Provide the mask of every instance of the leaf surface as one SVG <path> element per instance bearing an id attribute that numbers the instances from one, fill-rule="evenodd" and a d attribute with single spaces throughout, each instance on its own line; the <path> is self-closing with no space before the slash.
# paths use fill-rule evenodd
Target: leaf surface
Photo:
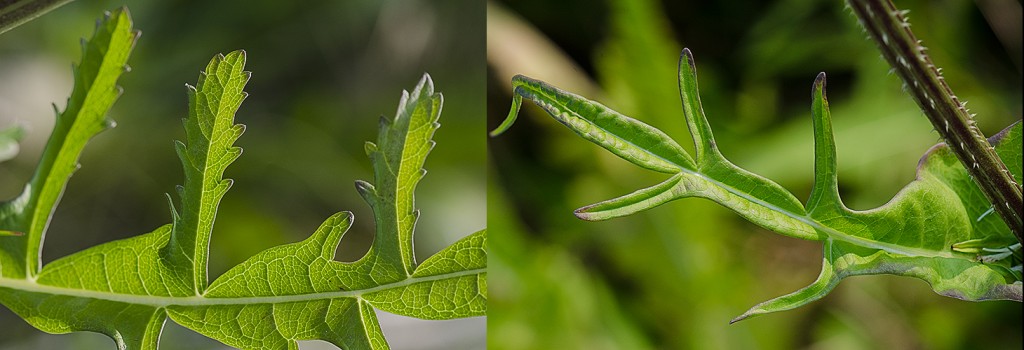
<path id="1" fill-rule="evenodd" d="M 162 328 L 167 319 L 233 347 L 245 349 L 297 349 L 297 340 L 324 340 L 346 349 L 384 349 L 389 347 L 376 318 L 376 309 L 423 319 L 448 319 L 486 314 L 486 231 L 469 235 L 419 264 L 412 253 L 412 243 L 417 215 L 413 198 L 416 184 L 426 174 L 423 165 L 431 148 L 443 101 L 425 74 L 411 94 L 404 91 L 395 118 L 382 118 L 378 144 L 368 143 L 366 149 L 374 168 L 374 185 L 360 180 L 356 187 L 373 209 L 376 225 L 373 245 L 365 257 L 350 263 L 334 261 L 335 252 L 354 217 L 348 211 L 331 215 L 311 236 L 300 242 L 273 247 L 255 255 L 208 283 L 207 269 L 209 246 L 218 206 L 233 182 L 222 177 L 227 166 L 241 155 L 241 149 L 233 145 L 245 128 L 234 122 L 235 114 L 246 95 L 243 89 L 251 74 L 244 70 L 246 54 L 240 50 L 212 58 L 195 87 L 188 86 L 189 114 L 184 123 L 187 141 L 174 143 L 184 169 L 184 184 L 178 188 L 180 203 L 171 205 L 171 222 L 143 235 L 102 244 L 56 260 L 35 273 L 45 225 L 60 193 L 47 201 L 48 187 L 62 190 L 87 139 L 110 124 L 104 117 L 118 91 L 113 87 L 136 37 L 126 11 L 118 11 L 107 18 L 87 45 L 68 111 L 62 113 L 43 159 L 41 170 L 22 196 L 0 206 L 1 230 L 12 233 L 25 232 L 23 237 L 0 237 L 3 268 L 0 277 L 0 301 L 35 327 L 50 333 L 93 331 L 109 335 L 120 349 L 157 349 Z M 83 98 L 79 89 L 90 91 Z"/>
<path id="2" fill-rule="evenodd" d="M 815 169 L 812 193 L 805 205 L 776 183 L 734 165 L 720 153 L 700 103 L 694 60 L 689 50 L 684 48 L 679 64 L 678 77 L 684 117 L 695 146 L 693 157 L 678 148 L 672 139 L 643 122 L 624 116 L 602 105 L 536 80 L 520 76 L 513 78 L 514 98 L 510 116 L 493 134 L 497 134 L 509 128 L 523 97 L 533 101 L 557 120 L 588 140 L 641 167 L 673 174 L 670 178 L 659 184 L 613 199 L 577 209 L 575 215 L 586 220 L 603 220 L 633 214 L 679 198 L 698 197 L 710 199 L 730 209 L 753 223 L 787 236 L 823 242 L 825 251 L 821 276 L 813 284 L 797 292 L 759 304 L 733 321 L 761 314 L 795 308 L 824 296 L 843 278 L 854 275 L 889 274 L 915 277 L 927 281 L 938 294 L 972 301 L 1002 299 L 1021 301 L 1020 248 L 1004 222 L 990 212 L 991 206 L 959 162 L 944 144 L 935 145 L 919 162 L 918 177 L 881 208 L 863 211 L 851 210 L 844 205 L 838 193 L 835 150 L 823 72 L 815 81 L 812 91 L 812 110 L 815 147 Z M 1017 122 L 989 140 L 1019 183 L 1021 174 L 1021 122 Z M 998 259 L 989 252 L 1002 254 Z"/>

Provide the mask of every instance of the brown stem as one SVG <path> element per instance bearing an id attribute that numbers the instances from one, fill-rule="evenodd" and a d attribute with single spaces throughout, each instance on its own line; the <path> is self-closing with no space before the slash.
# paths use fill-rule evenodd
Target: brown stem
<path id="1" fill-rule="evenodd" d="M 71 1 L 72 0 L 0 0 L 0 33 L 3 33 L 19 25 L 29 21 L 46 13 Z"/>
<path id="2" fill-rule="evenodd" d="M 867 32 L 878 45 L 884 57 L 896 71 L 919 106 L 994 207 L 995 211 L 1007 224 L 1019 242 L 1024 242 L 1022 235 L 1022 189 L 1013 179 L 1004 163 L 999 159 L 995 151 L 975 125 L 972 117 L 962 102 L 956 97 L 926 53 L 926 49 L 911 31 L 905 16 L 906 12 L 897 10 L 891 0 L 848 0 L 849 5 Z"/>

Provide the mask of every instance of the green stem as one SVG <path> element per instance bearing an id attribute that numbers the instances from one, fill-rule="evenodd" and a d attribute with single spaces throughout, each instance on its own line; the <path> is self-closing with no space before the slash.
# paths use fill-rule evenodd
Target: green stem
<path id="1" fill-rule="evenodd" d="M 0 0 L 0 34 L 42 15 L 73 0 Z"/>
<path id="2" fill-rule="evenodd" d="M 848 0 L 849 5 L 867 32 L 878 45 L 883 55 L 906 85 L 907 89 L 930 121 L 992 204 L 995 211 L 1007 224 L 1019 242 L 1024 242 L 1022 235 L 1022 194 L 1020 185 L 1016 183 L 1003 163 L 985 137 L 975 125 L 972 116 L 946 83 L 939 70 L 932 62 L 920 40 L 915 37 L 905 16 L 907 12 L 897 10 L 891 0 Z"/>

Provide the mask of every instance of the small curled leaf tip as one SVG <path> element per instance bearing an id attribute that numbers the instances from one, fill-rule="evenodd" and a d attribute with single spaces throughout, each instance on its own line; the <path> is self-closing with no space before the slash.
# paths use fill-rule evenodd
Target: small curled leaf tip
<path id="1" fill-rule="evenodd" d="M 512 91 L 513 99 L 509 113 L 504 121 L 499 126 L 489 133 L 489 137 L 497 137 L 509 129 L 513 125 L 517 118 L 522 101 L 522 96 L 520 90 L 522 85 L 528 84 L 534 80 L 522 75 L 517 75 L 512 78 L 513 93 Z"/>

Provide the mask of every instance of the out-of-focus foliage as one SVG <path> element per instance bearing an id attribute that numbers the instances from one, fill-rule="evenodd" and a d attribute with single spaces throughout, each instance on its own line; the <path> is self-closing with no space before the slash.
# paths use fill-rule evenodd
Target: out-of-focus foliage
<path id="1" fill-rule="evenodd" d="M 526 107 L 521 125 L 489 143 L 494 177 L 489 191 L 492 250 L 490 303 L 490 346 L 511 349 L 535 348 L 550 343 L 589 348 L 618 348 L 625 344 L 661 348 L 1020 348 L 1021 308 L 1014 302 L 968 303 L 934 296 L 926 284 L 913 280 L 870 276 L 838 287 L 829 297 L 798 310 L 729 326 L 727 321 L 756 302 L 797 289 L 813 281 L 821 255 L 817 245 L 776 236 L 707 201 L 681 201 L 629 217 L 595 223 L 578 221 L 570 212 L 577 207 L 630 192 L 661 179 L 582 141 L 532 107 Z M 752 1 L 694 2 L 610 1 L 599 3 L 576 1 L 557 2 L 529 1 L 490 4 L 489 12 L 512 16 L 532 25 L 582 69 L 565 73 L 577 81 L 597 80 L 604 91 L 588 95 L 627 115 L 642 119 L 672 135 L 686 134 L 672 66 L 683 44 L 701 55 L 701 95 L 722 152 L 738 165 L 793 189 L 798 198 L 806 198 L 812 182 L 813 141 L 807 106 L 807 83 L 820 71 L 828 72 L 839 163 L 839 190 L 852 208 L 864 209 L 881 205 L 911 180 L 917 159 L 939 139 L 877 52 L 840 2 L 796 0 L 767 3 Z M 899 2 L 900 8 L 909 8 L 915 29 L 959 96 L 969 101 L 987 135 L 1021 117 L 1021 53 L 1012 42 L 1003 44 L 974 2 Z M 489 76 L 489 125 L 496 126 L 506 114 L 511 76 Z M 492 72 L 528 72 L 544 62 L 518 60 L 519 67 L 507 67 L 508 62 L 491 56 Z M 534 309 L 546 306 L 554 316 L 537 323 Z M 487 45 L 544 46 L 521 40 Z M 496 249 L 512 241 L 523 249 Z M 523 287 L 549 280 L 542 288 Z M 558 78 L 547 81 L 564 86 Z"/>
<path id="2" fill-rule="evenodd" d="M 248 133 L 236 143 L 247 151 L 225 174 L 237 182 L 222 202 L 211 245 L 210 276 L 216 276 L 265 248 L 301 240 L 326 217 L 341 209 L 352 210 L 357 219 L 337 258 L 349 262 L 366 253 L 373 235 L 373 214 L 351 186 L 356 179 L 373 177 L 362 147 L 366 137 L 342 137 L 338 135 L 375 135 L 381 115 L 393 115 L 395 94 L 429 71 L 446 98 L 443 125 L 434 139 L 448 146 L 434 150 L 426 165 L 430 171 L 417 196 L 418 207 L 426 213 L 416 226 L 421 234 L 415 245 L 419 256 L 429 256 L 466 234 L 484 227 L 484 91 L 484 4 L 474 1 L 434 2 L 418 1 L 318 1 L 297 3 L 177 1 L 127 2 L 142 36 L 129 63 L 135 70 L 119 82 L 127 93 L 110 113 L 119 122 L 116 132 L 102 133 L 90 142 L 50 227 L 43 258 L 44 263 L 89 246 L 150 231 L 170 219 L 167 202 L 151 194 L 172 191 L 183 180 L 170 139 L 182 139 L 181 122 L 187 108 L 184 86 L 214 53 L 243 48 L 248 52 L 248 69 L 255 72 L 248 86 L 251 97 L 238 113 L 237 121 L 249 125 Z M 67 64 L 80 56 L 77 40 L 91 33 L 97 13 L 125 4 L 121 1 L 73 2 L 0 36 L 0 129 L 16 123 L 26 128 L 19 155 L 0 166 L 0 189 L 6 198 L 16 194 L 34 167 L 54 118 L 50 102 L 63 106 L 71 86 Z M 392 328 L 406 339 L 395 339 L 385 330 L 395 349 L 412 346 L 437 348 L 470 347 L 483 341 L 483 318 L 469 323 L 444 323 L 464 334 L 454 338 L 442 336 L 435 330 Z M 23 334 L 39 334 L 6 310 L 1 311 L 0 322 L 8 328 L 0 339 L 0 345 L 90 348 L 89 343 L 65 344 L 37 343 L 19 338 Z M 169 326 L 164 335 L 165 348 L 202 349 L 217 345 L 211 340 L 174 337 L 190 332 Z M 431 334 L 441 340 L 423 341 L 424 334 Z M 402 325 L 412 322 L 406 319 L 391 320 Z"/>

